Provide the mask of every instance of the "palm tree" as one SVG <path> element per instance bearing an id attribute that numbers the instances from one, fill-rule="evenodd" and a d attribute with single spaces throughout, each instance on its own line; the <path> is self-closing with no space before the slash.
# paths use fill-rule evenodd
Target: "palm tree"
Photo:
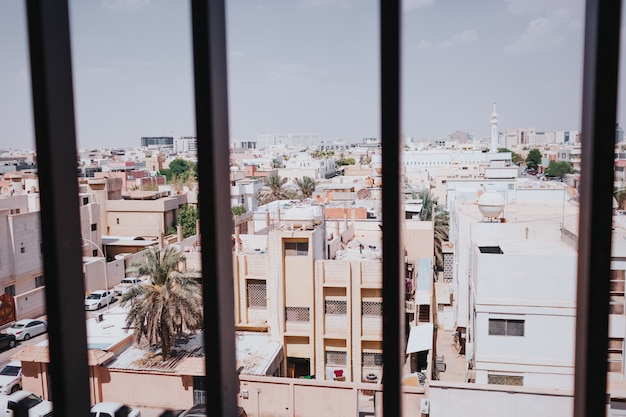
<path id="1" fill-rule="evenodd" d="M 297 178 L 293 179 L 299 191 L 302 198 L 308 198 L 312 197 L 312 194 L 315 190 L 315 188 L 318 183 L 312 178 L 304 175 L 302 179 Z"/>
<path id="2" fill-rule="evenodd" d="M 443 242 L 448 241 L 449 235 L 449 214 L 445 207 L 439 204 L 437 197 L 433 197 L 432 193 L 428 190 L 423 190 L 418 193 L 418 198 L 422 199 L 422 209 L 420 217 L 422 221 L 432 221 L 434 212 L 434 250 L 435 262 L 437 269 L 442 270 L 443 268 L 443 257 L 442 246 Z"/>
<path id="3" fill-rule="evenodd" d="M 257 194 L 257 200 L 260 206 L 261 205 L 269 203 L 273 201 L 287 199 L 291 198 L 293 193 L 288 192 L 291 191 L 284 188 L 284 186 L 288 179 L 286 178 L 281 178 L 279 175 L 275 174 L 274 175 L 270 175 L 264 178 L 265 186 Z"/>
<path id="4" fill-rule="evenodd" d="M 449 212 L 440 206 L 437 206 L 434 225 L 434 239 L 435 263 L 438 270 L 443 270 L 444 264 L 442 246 L 443 242 L 449 241 Z"/>
<path id="5" fill-rule="evenodd" d="M 128 275 L 150 277 L 145 284 L 132 286 L 121 298 L 120 305 L 124 306 L 130 303 L 130 310 L 126 319 L 126 326 L 135 329 L 135 342 L 140 343 L 144 337 L 151 346 L 161 345 L 163 361 L 169 358 L 177 337 L 186 332 L 203 328 L 203 308 L 201 286 L 196 280 L 190 277 L 190 271 L 179 270 L 179 266 L 185 259 L 184 255 L 173 246 L 169 246 L 164 249 L 152 248 L 147 250 L 144 260 L 131 266 L 127 271 Z"/>

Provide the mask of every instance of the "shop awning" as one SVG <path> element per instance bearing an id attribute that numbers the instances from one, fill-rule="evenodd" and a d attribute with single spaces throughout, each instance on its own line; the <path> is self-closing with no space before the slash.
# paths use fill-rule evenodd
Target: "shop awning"
<path id="1" fill-rule="evenodd" d="M 432 349 L 433 334 L 434 328 L 432 323 L 427 323 L 412 327 L 411 327 L 408 341 L 406 350 L 406 354 L 418 352 Z"/>

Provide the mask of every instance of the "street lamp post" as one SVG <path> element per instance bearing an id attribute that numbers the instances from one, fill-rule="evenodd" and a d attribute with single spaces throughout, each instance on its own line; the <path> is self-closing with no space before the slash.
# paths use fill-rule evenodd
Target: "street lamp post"
<path id="1" fill-rule="evenodd" d="M 99 246 L 99 245 L 92 241 L 92 240 L 82 237 L 81 238 L 82 240 L 87 242 L 96 247 L 103 259 L 104 273 L 104 275 L 105 291 L 109 291 L 107 273 L 106 258 L 102 250 Z M 109 307 L 109 301 L 110 299 L 107 295 L 107 311 Z"/>

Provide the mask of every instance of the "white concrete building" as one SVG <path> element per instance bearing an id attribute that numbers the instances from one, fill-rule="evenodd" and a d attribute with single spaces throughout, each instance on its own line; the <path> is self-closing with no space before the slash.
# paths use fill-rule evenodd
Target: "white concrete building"
<path id="1" fill-rule="evenodd" d="M 190 136 L 187 136 L 174 139 L 174 150 L 179 153 L 190 154 L 197 154 L 197 138 Z"/>
<path id="2" fill-rule="evenodd" d="M 509 128 L 505 130 L 504 139 L 504 147 L 511 147 L 517 145 L 532 145 L 536 143 L 536 133 L 535 128 Z"/>
<path id="3" fill-rule="evenodd" d="M 547 388 L 573 388 L 573 350 L 575 319 L 576 263 L 577 255 L 568 235 L 562 233 L 563 228 L 576 223 L 578 216 L 578 205 L 564 199 L 537 201 L 506 201 L 500 193 L 487 193 L 499 196 L 502 205 L 491 214 L 478 208 L 485 199 L 463 202 L 456 200 L 451 217 L 451 239 L 455 248 L 453 289 L 457 330 L 466 344 L 466 360 L 473 375 L 469 378 L 477 383 L 490 384 L 520 385 Z M 506 212 L 506 219 L 500 216 Z"/>
<path id="4" fill-rule="evenodd" d="M 321 141 L 321 136 L 317 133 L 271 133 L 267 134 L 261 134 L 257 135 L 257 142 L 260 148 L 270 149 L 270 147 L 279 145 L 288 146 L 307 147 L 318 146 Z"/>
<path id="5" fill-rule="evenodd" d="M 471 349 L 467 349 L 467 359 L 472 363 L 475 375 L 474 381 L 479 384 L 515 385 L 536 387 L 573 389 L 574 375 L 574 344 L 576 285 L 576 250 L 561 240 L 503 240 L 491 239 L 474 242 L 471 249 L 471 274 L 469 282 L 469 301 L 473 312 L 470 316 L 469 337 Z M 506 224 L 495 223 L 488 225 L 492 228 L 506 227 Z"/>
<path id="6" fill-rule="evenodd" d="M 263 181 L 259 179 L 239 179 L 241 180 L 236 180 L 231 183 L 231 190 L 230 194 L 231 198 L 231 207 L 243 205 L 248 213 L 256 210 L 258 205 L 256 195 L 263 187 Z"/>
<path id="7" fill-rule="evenodd" d="M 483 152 L 479 150 L 445 149 L 437 149 L 435 150 L 415 150 L 403 151 L 401 155 L 401 163 L 407 177 L 411 177 L 423 171 L 427 171 L 431 179 L 440 176 L 445 176 L 455 178 L 477 178 L 486 176 L 485 168 L 509 168 L 506 172 L 505 177 L 514 177 L 517 175 L 510 170 L 512 153 L 506 152 Z M 495 175 L 502 176 L 497 170 L 492 170 L 491 176 Z"/>
<path id="8" fill-rule="evenodd" d="M 334 159 L 330 158 L 312 158 L 306 151 L 293 154 L 289 159 L 284 162 L 284 168 L 279 168 L 279 174 L 281 177 L 290 179 L 301 178 L 304 176 L 308 176 L 316 180 L 328 178 L 334 176 L 336 172 Z"/>

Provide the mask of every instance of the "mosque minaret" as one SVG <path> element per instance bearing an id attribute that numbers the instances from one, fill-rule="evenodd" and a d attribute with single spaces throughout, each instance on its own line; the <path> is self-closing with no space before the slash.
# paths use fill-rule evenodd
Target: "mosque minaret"
<path id="1" fill-rule="evenodd" d="M 490 152 L 495 153 L 498 151 L 498 129 L 497 124 L 498 126 L 498 120 L 496 110 L 496 105 L 494 101 L 493 106 L 493 110 L 491 116 L 491 143 Z"/>

